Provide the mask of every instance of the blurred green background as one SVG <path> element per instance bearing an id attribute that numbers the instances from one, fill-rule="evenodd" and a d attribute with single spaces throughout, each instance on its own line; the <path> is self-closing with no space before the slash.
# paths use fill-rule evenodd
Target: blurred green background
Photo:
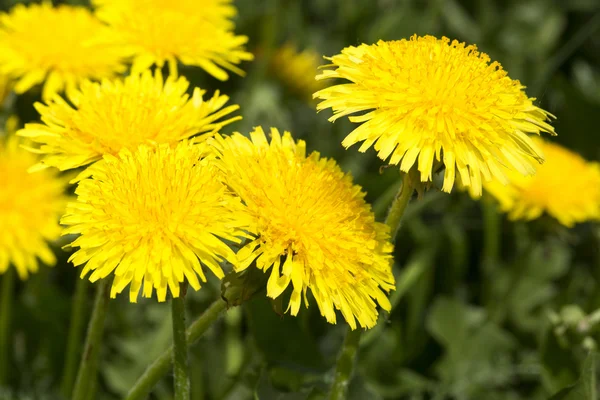
<path id="1" fill-rule="evenodd" d="M 553 399 L 597 399 L 591 389 L 595 374 L 594 351 L 598 334 L 600 299 L 600 230 L 597 224 L 582 224 L 568 230 L 547 217 L 528 223 L 514 223 L 497 214 L 492 203 L 474 202 L 464 193 L 443 194 L 432 191 L 411 204 L 397 242 L 395 267 L 398 289 L 392 294 L 393 310 L 363 340 L 350 392 L 352 400 L 405 399 L 509 400 L 520 399 Z M 397 168 L 384 168 L 372 151 L 360 155 L 354 148 L 345 151 L 339 142 L 353 127 L 347 120 L 329 123 L 330 110 L 315 114 L 315 104 L 286 80 L 290 67 L 274 66 L 272 60 L 285 42 L 324 55 L 337 54 L 344 46 L 430 34 L 473 43 L 503 65 L 512 78 L 522 80 L 537 103 L 555 115 L 556 141 L 594 161 L 600 157 L 600 0 L 470 0 L 238 0 L 237 32 L 249 36 L 249 46 L 257 60 L 241 65 L 248 75 L 221 83 L 197 68 L 181 67 L 180 72 L 209 93 L 219 88 L 241 106 L 243 120 L 225 129 L 247 132 L 255 125 L 289 130 L 298 138 L 306 139 L 308 148 L 334 158 L 362 184 L 380 220 L 399 183 Z M 241 307 L 232 309 L 191 351 L 193 400 L 275 399 L 280 400 L 324 399 L 346 325 L 327 325 L 314 303 L 297 318 L 277 315 L 262 295 Z M 17 284 L 13 323 L 10 387 L 0 388 L 0 399 L 61 399 L 59 389 L 77 270 L 65 262 L 68 257 L 57 242 L 58 266 L 44 269 L 28 281 Z M 141 372 L 172 340 L 168 305 L 148 300 L 133 305 L 123 296 L 111 302 L 101 360 L 96 400 L 121 399 Z M 215 278 L 199 292 L 188 294 L 189 316 L 193 320 L 221 291 Z M 40 99 L 38 91 L 9 99 L 22 123 L 38 118 L 32 104 Z M 170 377 L 166 377 L 150 398 L 164 400 L 172 398 Z M 4 0 L 1 8 L 9 9 L 16 1 Z M 83 306 L 91 309 L 92 289 L 90 285 L 89 302 Z"/>

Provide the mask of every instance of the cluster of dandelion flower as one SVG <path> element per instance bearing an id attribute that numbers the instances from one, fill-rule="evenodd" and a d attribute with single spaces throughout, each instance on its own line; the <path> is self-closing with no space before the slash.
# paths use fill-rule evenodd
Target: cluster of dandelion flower
<path id="1" fill-rule="evenodd" d="M 501 209 L 508 213 L 510 219 L 517 220 L 530 220 L 535 219 L 546 213 L 554 218 L 567 227 L 571 227 L 576 223 L 600 219 L 600 164 L 593 162 L 588 162 L 579 155 L 557 144 L 534 138 L 535 143 L 543 152 L 546 160 L 544 164 L 538 167 L 535 176 L 525 177 L 511 171 L 506 171 L 509 181 L 507 185 L 497 182 L 489 182 L 484 185 L 485 191 L 493 196 L 499 203 Z"/>
<path id="2" fill-rule="evenodd" d="M 28 169 L 38 161 L 35 155 L 21 148 L 23 141 L 14 135 L 3 137 L 0 133 L 0 274 L 4 274 L 12 264 L 21 279 L 27 278 L 30 273 L 35 273 L 39 266 L 38 259 L 47 265 L 55 265 L 56 258 L 46 242 L 54 242 L 60 237 L 61 229 L 58 222 L 67 202 L 65 191 L 68 181 L 55 170 L 49 170 L 29 173 Z"/>
<path id="3" fill-rule="evenodd" d="M 484 53 L 479 52 L 475 46 L 430 36 L 419 37 L 415 35 L 410 40 L 380 41 L 376 44 L 346 47 L 341 53 L 330 58 L 331 63 L 316 79 L 342 78 L 351 82 L 334 85 L 317 92 L 314 97 L 322 100 L 317 110 L 331 108 L 335 112 L 330 121 L 352 114 L 366 112 L 361 115 L 351 116 L 350 121 L 361 124 L 341 142 L 346 147 L 362 142 L 359 151 L 363 152 L 373 146 L 381 159 L 400 166 L 400 171 L 407 172 L 415 166 L 422 182 L 430 182 L 437 167 L 445 166 L 443 191 L 451 192 L 456 176 L 476 197 L 482 194 L 482 181 L 496 180 L 507 183 L 506 167 L 523 175 L 535 174 L 535 166 L 543 157 L 527 133 L 555 132 L 546 121 L 551 115 L 533 104 L 534 99 L 527 97 L 518 81 L 512 80 L 497 62 L 490 63 L 490 58 Z"/>
<path id="4" fill-rule="evenodd" d="M 308 289 L 312 293 L 321 312 L 329 322 L 336 322 L 335 309 L 340 310 L 350 326 L 373 327 L 377 320 L 377 303 L 385 310 L 391 309 L 386 293 L 393 288 L 394 279 L 391 273 L 391 246 L 387 226 L 376 222 L 360 188 L 352 184 L 351 178 L 340 170 L 333 160 L 323 159 L 316 153 L 306 156 L 304 142 L 296 143 L 287 131 L 282 137 L 276 129 L 272 129 L 270 144 L 261 128 L 257 128 L 251 135 L 252 141 L 239 133 L 229 137 L 217 135 L 211 140 L 196 144 L 186 141 L 173 145 L 143 145 L 132 151 L 125 148 L 117 156 L 105 155 L 103 161 L 90 166 L 77 188 L 77 202 L 70 203 L 61 223 L 69 226 L 64 233 L 81 235 L 70 245 L 79 249 L 69 259 L 76 265 L 85 264 L 81 274 L 94 281 L 114 274 L 112 297 L 130 285 L 130 300 L 135 302 L 140 291 L 149 298 L 156 289 L 159 301 L 165 301 L 168 289 L 173 297 L 179 296 L 179 285 L 185 280 L 196 290 L 205 279 L 201 265 L 208 267 L 219 279 L 223 277 L 222 262 L 226 260 L 239 272 L 253 264 L 263 271 L 271 270 L 267 285 L 267 295 L 277 299 L 291 283 L 292 289 L 289 309 L 294 316 L 298 313 L 303 298 L 308 307 Z M 236 255 L 228 244 L 233 244 L 242 245 Z"/>
<path id="5" fill-rule="evenodd" d="M 229 0 L 210 0 L 200 14 L 194 1 L 166 2 L 154 0 L 94 0 L 98 19 L 88 23 L 102 28 L 97 40 L 87 39 L 79 57 L 95 45 L 115 57 L 111 68 L 59 73 L 56 65 L 37 66 L 34 73 L 9 68 L 0 51 L 0 69 L 22 80 L 16 84 L 21 92 L 46 78 L 44 104 L 36 103 L 42 123 L 28 124 L 19 133 L 39 145 L 33 150 L 43 156 L 31 170 L 53 167 L 64 170 L 88 166 L 77 178 L 77 201 L 71 202 L 62 220 L 66 234 L 79 234 L 70 246 L 78 249 L 69 259 L 92 281 L 114 276 L 112 297 L 129 286 L 130 301 L 136 301 L 140 293 L 149 298 L 156 290 L 159 301 L 179 296 L 182 281 L 199 290 L 207 267 L 219 279 L 225 274 L 220 264 L 227 260 L 238 273 L 252 267 L 268 273 L 267 295 L 275 299 L 289 292 L 288 312 L 295 316 L 311 294 L 324 318 L 335 324 L 338 309 L 352 329 L 375 326 L 379 307 L 390 310 L 387 294 L 394 286 L 389 226 L 377 223 L 360 187 L 334 163 L 315 152 L 307 156 L 304 141 L 295 141 L 289 133 L 271 129 L 270 138 L 258 127 L 247 137 L 240 134 L 221 136 L 220 129 L 239 118 L 229 115 L 239 108 L 218 92 L 206 101 L 198 87 L 188 96 L 189 81 L 176 75 L 177 62 L 200 66 L 219 79 L 227 79 L 226 70 L 242 73 L 235 64 L 252 57 L 242 48 L 247 38 L 233 34 L 235 9 Z M 443 190 L 450 192 L 456 179 L 478 197 L 483 188 L 535 173 L 544 145 L 528 135 L 555 131 L 546 121 L 552 115 L 534 105 L 519 82 L 510 79 L 500 65 L 474 47 L 429 36 L 350 47 L 333 57 L 310 87 L 321 102 L 317 109 L 333 108 L 333 120 L 352 114 L 350 120 L 361 124 L 342 141 L 345 147 L 362 141 L 360 152 L 374 146 L 380 158 L 400 167 L 401 172 L 417 171 L 421 181 L 429 182 L 438 168 L 445 167 Z M 52 8 L 46 5 L 17 9 L 1 18 L 19 20 L 36 13 L 57 14 L 77 13 L 78 18 L 96 18 L 82 8 Z M 302 60 L 298 77 L 316 68 L 315 57 L 284 47 L 279 57 Z M 133 56 L 132 74 L 124 78 L 109 79 L 121 70 L 123 52 Z M 19 32 L 15 21 L 2 25 L 0 49 L 9 33 Z M 172 73 L 165 79 L 158 68 L 153 74 L 146 68 L 168 62 Z M 339 78 L 351 81 L 322 89 L 322 79 Z M 66 85 L 68 89 L 65 98 L 55 94 Z"/>

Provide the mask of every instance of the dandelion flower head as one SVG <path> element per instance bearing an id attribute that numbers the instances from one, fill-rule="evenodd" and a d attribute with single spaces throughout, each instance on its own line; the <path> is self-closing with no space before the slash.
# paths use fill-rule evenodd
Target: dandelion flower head
<path id="1" fill-rule="evenodd" d="M 129 286 L 130 301 L 135 303 L 141 290 L 144 297 L 151 297 L 155 288 L 159 301 L 165 301 L 168 290 L 174 298 L 179 296 L 181 283 L 185 281 L 196 290 L 200 289 L 200 281 L 207 281 L 202 267 L 207 267 L 220 279 L 224 275 L 219 263 L 225 260 L 235 261 L 235 254 L 223 240 L 240 243 L 246 219 L 241 213 L 242 203 L 223 183 L 220 172 L 207 160 L 205 147 L 184 141 L 174 146 L 163 144 L 156 146 L 143 145 L 134 151 L 125 149 L 117 156 L 107 155 L 104 162 L 90 166 L 91 176 L 80 181 L 76 190 L 77 201 L 69 204 L 61 223 L 68 226 L 63 234 L 81 234 L 70 246 L 79 249 L 68 259 L 76 266 L 84 264 L 81 274 L 82 278 L 92 270 L 89 280 L 93 282 L 113 274 L 112 298 Z"/>
<path id="2" fill-rule="evenodd" d="M 58 223 L 60 217 L 63 213 L 67 202 L 65 191 L 67 180 L 59 176 L 55 169 L 28 173 L 28 169 L 37 162 L 36 156 L 21 148 L 22 140 L 14 135 L 3 137 L 0 133 L 0 275 L 13 265 L 21 279 L 26 279 L 30 273 L 37 272 L 39 265 L 38 259 L 45 265 L 54 265 L 56 261 L 54 254 L 46 242 L 53 242 L 60 237 L 61 229 Z"/>
<path id="3" fill-rule="evenodd" d="M 272 60 L 271 67 L 274 73 L 290 90 L 303 98 L 311 99 L 313 93 L 319 90 L 324 86 L 322 81 L 317 81 L 314 76 L 318 68 L 321 64 L 322 59 L 318 53 L 311 49 L 306 49 L 300 52 L 291 44 L 288 43 L 277 50 Z"/>
<path id="4" fill-rule="evenodd" d="M 261 128 L 256 128 L 250 139 L 238 133 L 228 137 L 215 136 L 221 165 L 227 177 L 227 183 L 245 204 L 251 221 L 249 232 L 256 237 L 238 251 L 237 270 L 244 270 L 253 263 L 264 272 L 271 270 L 267 285 L 267 296 L 278 299 L 289 285 L 293 288 L 287 310 L 297 316 L 303 299 L 308 307 L 307 291 L 312 292 L 322 315 L 331 323 L 336 323 L 336 309 L 340 311 L 350 326 L 373 327 L 377 320 L 377 304 L 387 311 L 391 307 L 386 293 L 394 287 L 394 279 L 391 273 L 391 246 L 387 225 L 377 223 L 360 187 L 353 184 L 350 176 L 343 173 L 334 160 L 323 158 L 316 152 L 306 157 L 304 142 L 295 143 L 288 131 L 281 136 L 277 129 L 271 129 L 270 143 Z"/>
<path id="5" fill-rule="evenodd" d="M 235 65 L 253 58 L 252 54 L 244 50 L 244 46 L 249 39 L 245 36 L 236 35 L 233 31 L 234 25 L 230 18 L 238 13 L 229 0 L 93 0 L 98 17 L 109 24 L 113 32 L 113 39 L 118 40 L 129 49 L 134 58 L 132 69 L 135 73 L 156 64 L 161 68 L 166 61 L 175 71 L 178 60 L 186 65 L 198 66 L 220 80 L 228 79 L 227 69 L 243 76 L 243 71 Z"/>
<path id="6" fill-rule="evenodd" d="M 351 82 L 334 85 L 315 93 L 314 97 L 324 100 L 318 105 L 319 111 L 330 107 L 335 112 L 330 121 L 352 114 L 363 113 L 350 117 L 350 121 L 361 124 L 342 141 L 345 148 L 362 141 L 359 151 L 364 151 L 373 146 L 381 159 L 400 166 L 401 171 L 407 172 L 415 165 L 423 182 L 431 181 L 436 166 L 445 165 L 443 191 L 451 192 L 457 173 L 461 182 L 475 195 L 481 195 L 482 181 L 498 180 L 506 183 L 505 166 L 523 175 L 532 175 L 542 156 L 526 133 L 554 132 L 554 128 L 545 121 L 552 115 L 532 104 L 535 99 L 527 97 L 520 82 L 510 79 L 499 63 L 491 62 L 487 54 L 479 52 L 475 46 L 430 36 L 419 37 L 415 35 L 410 40 L 380 41 L 376 44 L 345 48 L 341 53 L 330 58 L 331 64 L 316 78 L 321 79 L 341 78 Z"/>
<path id="7" fill-rule="evenodd" d="M 105 34 L 106 28 L 87 8 L 63 5 L 54 7 L 48 2 L 26 6 L 18 4 L 7 13 L 0 13 L 0 72 L 16 80 L 14 90 L 18 93 L 23 93 L 36 85 L 45 81 L 42 94 L 44 99 L 48 99 L 54 94 L 63 90 L 72 91 L 85 79 L 97 80 L 113 76 L 126 68 L 122 62 L 125 54 L 121 48 L 108 42 L 99 42 L 99 38 Z"/>
<path id="8" fill-rule="evenodd" d="M 526 177 L 513 172 L 508 172 L 509 182 L 506 186 L 498 182 L 489 182 L 484 185 L 484 189 L 498 200 L 501 209 L 507 213 L 511 219 L 533 220 L 545 213 L 555 218 L 563 225 L 570 227 L 576 223 L 600 219 L 600 164 L 593 162 L 588 162 L 579 155 L 557 144 L 534 138 L 537 146 L 542 149 L 546 160 L 542 165 L 537 168 L 537 172 L 534 176 Z"/>
<path id="9" fill-rule="evenodd" d="M 154 74 L 147 70 L 140 74 L 134 74 L 119 80 L 104 80 L 100 83 L 86 81 L 79 90 L 68 97 L 73 106 L 57 95 L 45 104 L 36 103 L 36 108 L 41 115 L 42 123 L 28 124 L 17 134 L 28 137 L 41 145 L 38 151 L 45 155 L 39 167 L 54 166 L 64 170 L 78 167 L 97 161 L 105 154 L 117 155 L 123 148 L 134 149 L 142 143 L 175 143 L 198 134 L 214 132 L 240 117 L 221 119 L 240 107 L 236 105 L 224 106 L 230 98 L 217 92 L 207 100 L 202 99 L 205 92 L 196 87 L 191 97 L 186 93 L 190 83 L 183 77 L 176 78 L 171 75 L 165 80 L 158 69 Z"/>

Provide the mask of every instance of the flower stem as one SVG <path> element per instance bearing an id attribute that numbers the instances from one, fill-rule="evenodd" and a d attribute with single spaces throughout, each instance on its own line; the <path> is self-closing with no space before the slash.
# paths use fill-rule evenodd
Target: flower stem
<path id="1" fill-rule="evenodd" d="M 359 329 L 353 330 L 349 327 L 346 336 L 336 364 L 336 370 L 333 384 L 330 393 L 329 400 L 345 400 L 347 396 L 348 385 L 352 377 L 356 355 L 358 351 L 362 330 Z M 414 192 L 414 187 L 411 183 L 409 176 L 404 173 L 402 183 L 389 209 L 385 222 L 390 228 L 390 233 L 392 242 L 394 241 L 407 206 Z"/>
<path id="2" fill-rule="evenodd" d="M 73 387 L 75 380 L 76 369 L 81 349 L 80 346 L 83 331 L 85 315 L 86 311 L 88 282 L 86 279 L 80 279 L 77 275 L 75 286 L 75 293 L 72 302 L 72 306 L 65 361 L 63 371 L 63 376 L 61 386 L 61 390 L 65 398 L 68 398 L 73 391 Z"/>
<path id="3" fill-rule="evenodd" d="M 397 233 L 400 227 L 402 218 L 406 210 L 406 208 L 414 192 L 414 187 L 411 183 L 408 175 L 404 173 L 402 183 L 389 209 L 384 223 L 390 227 L 391 242 L 394 242 Z"/>
<path id="4" fill-rule="evenodd" d="M 334 381 L 329 398 L 331 400 L 345 400 L 347 396 L 348 387 L 354 367 L 354 364 L 362 332 L 360 329 L 353 330 L 349 329 L 347 333 L 340 353 L 337 361 Z"/>
<path id="5" fill-rule="evenodd" d="M 89 396 L 90 390 L 96 377 L 96 365 L 102 340 L 105 319 L 107 311 L 109 300 L 108 284 L 106 279 L 102 279 L 97 284 L 97 291 L 91 318 L 89 324 L 83 353 L 81 359 L 73 393 L 72 400 L 87 400 Z"/>
<path id="6" fill-rule="evenodd" d="M 15 274 L 14 269 L 9 266 L 9 267 L 2 277 L 2 289 L 0 301 L 0 386 L 6 385 L 8 377 L 8 368 L 10 356 L 12 352 L 9 348 L 10 329 L 12 309 L 12 303 L 14 294 Z"/>
<path id="7" fill-rule="evenodd" d="M 171 300 L 172 306 L 173 342 L 173 354 L 174 384 L 175 400 L 190 400 L 190 385 L 188 359 L 188 348 L 186 339 L 185 320 L 185 288 L 182 288 L 182 295 Z"/>
<path id="8" fill-rule="evenodd" d="M 168 373 L 172 363 L 174 351 L 172 346 L 156 359 L 146 370 L 133 386 L 130 390 L 125 400 L 141 400 L 145 399 L 152 389 L 159 381 L 163 377 Z M 195 321 L 191 324 L 187 331 L 187 341 L 188 345 L 193 345 L 218 319 L 227 306 L 226 302 L 219 298 Z"/>

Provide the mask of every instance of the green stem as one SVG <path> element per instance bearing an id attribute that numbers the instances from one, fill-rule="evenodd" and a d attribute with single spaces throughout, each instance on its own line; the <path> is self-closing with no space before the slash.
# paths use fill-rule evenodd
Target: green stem
<path id="1" fill-rule="evenodd" d="M 97 284 L 97 291 L 91 318 L 89 324 L 84 349 L 79 366 L 77 377 L 73 393 L 72 400 L 87 400 L 96 378 L 97 365 L 99 352 L 101 346 L 105 319 L 109 301 L 109 286 L 106 279 L 102 279 Z"/>
<path id="2" fill-rule="evenodd" d="M 391 185 L 373 202 L 372 210 L 378 220 L 383 218 L 389 206 L 397 195 L 398 191 L 402 185 L 401 181 L 400 181 Z"/>
<path id="3" fill-rule="evenodd" d="M 182 295 L 172 299 L 173 346 L 173 354 L 174 384 L 175 400 L 190 400 L 190 384 L 188 362 L 188 348 L 186 339 L 185 318 L 185 302 L 184 298 L 185 288 L 182 288 Z"/>
<path id="4" fill-rule="evenodd" d="M 80 344 L 82 340 L 83 329 L 87 305 L 87 290 L 89 285 L 87 280 L 76 277 L 75 292 L 72 302 L 72 307 L 68 337 L 67 344 L 67 349 L 63 371 L 63 376 L 61 386 L 61 391 L 66 399 L 73 393 L 73 387 L 75 380 L 76 369 L 81 350 Z"/>
<path id="5" fill-rule="evenodd" d="M 402 184 L 399 189 L 389 209 L 385 222 L 390 228 L 391 241 L 393 242 L 400 227 L 402 218 L 405 212 L 407 206 L 414 192 L 414 187 L 411 183 L 408 174 L 403 174 Z"/>
<path id="6" fill-rule="evenodd" d="M 14 269 L 10 266 L 9 267 L 2 278 L 2 289 L 0 301 L 0 386 L 4 386 L 7 382 L 8 376 L 10 354 L 12 354 L 12 349 L 9 348 L 10 336 L 10 331 L 12 308 L 12 304 L 14 295 L 15 273 Z"/>
<path id="7" fill-rule="evenodd" d="M 355 330 L 349 330 L 344 341 L 343 346 L 337 361 L 335 375 L 335 379 L 331 391 L 329 399 L 332 400 L 346 400 L 348 388 L 354 367 L 354 364 L 360 341 L 362 331 L 358 329 Z"/>
<path id="8" fill-rule="evenodd" d="M 144 400 L 156 384 L 168 373 L 171 366 L 174 352 L 173 347 L 170 347 L 150 365 L 130 390 L 125 400 Z M 227 306 L 226 302 L 219 298 L 195 321 L 191 324 L 187 331 L 187 341 L 188 345 L 193 345 L 212 325 L 221 315 Z"/>
<path id="9" fill-rule="evenodd" d="M 359 329 L 353 330 L 349 327 L 346 336 L 336 364 L 336 370 L 332 387 L 331 388 L 329 400 L 345 400 L 347 396 L 347 389 L 353 373 L 354 363 L 363 331 Z M 399 189 L 389 209 L 385 222 L 390 228 L 390 233 L 392 242 L 394 241 L 401 224 L 402 218 L 406 210 L 406 208 L 414 192 L 414 188 L 407 174 L 403 174 L 402 184 Z"/>
<path id="10" fill-rule="evenodd" d="M 93 379 L 95 380 L 92 380 L 88 394 L 87 400 L 95 400 L 96 396 L 98 383 L 98 379 Z M 96 365 L 94 372 L 93 371 L 94 376 L 96 376 L 97 364 L 96 362 L 95 366 Z"/>

